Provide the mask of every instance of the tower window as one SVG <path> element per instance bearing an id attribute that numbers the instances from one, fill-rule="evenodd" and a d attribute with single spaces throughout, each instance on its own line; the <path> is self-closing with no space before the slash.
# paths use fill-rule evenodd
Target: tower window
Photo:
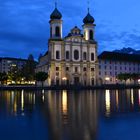
<path id="1" fill-rule="evenodd" d="M 93 31 L 91 29 L 89 33 L 90 35 L 90 40 L 93 40 Z"/>
<path id="2" fill-rule="evenodd" d="M 83 60 L 86 60 L 87 58 L 87 53 L 85 51 L 83 54 Z"/>
<path id="3" fill-rule="evenodd" d="M 69 51 L 66 51 L 66 59 L 69 59 Z"/>
<path id="4" fill-rule="evenodd" d="M 55 30 L 56 37 L 60 37 L 60 27 L 57 26 Z"/>
<path id="5" fill-rule="evenodd" d="M 91 53 L 91 61 L 94 61 L 94 53 Z"/>
<path id="6" fill-rule="evenodd" d="M 58 51 L 56 51 L 56 59 L 60 59 L 60 52 Z"/>
<path id="7" fill-rule="evenodd" d="M 79 52 L 80 51 L 76 50 L 74 52 L 74 59 L 77 60 L 79 59 Z"/>

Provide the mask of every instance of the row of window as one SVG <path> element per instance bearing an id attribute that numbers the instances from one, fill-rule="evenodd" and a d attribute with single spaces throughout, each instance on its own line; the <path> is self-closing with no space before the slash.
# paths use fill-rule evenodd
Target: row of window
<path id="1" fill-rule="evenodd" d="M 75 60 L 79 60 L 80 57 L 79 52 L 78 50 L 74 50 L 74 58 Z M 70 58 L 70 52 L 68 51 L 66 51 L 65 56 L 66 60 L 69 60 Z M 56 59 L 60 59 L 60 51 L 56 51 Z M 83 60 L 87 60 L 87 53 L 85 52 L 83 52 Z M 94 61 L 94 53 L 91 53 L 91 61 Z"/>
<path id="2" fill-rule="evenodd" d="M 131 62 L 127 62 L 115 61 L 105 61 L 107 60 L 103 61 L 99 60 L 99 63 L 110 64 L 114 64 L 127 65 L 137 65 L 139 63 Z"/>
<path id="3" fill-rule="evenodd" d="M 134 70 L 139 70 L 140 68 L 137 68 L 133 67 L 135 68 L 127 67 L 120 67 L 122 66 L 119 67 L 115 66 L 114 69 L 117 70 L 124 70 L 122 69 L 127 70 L 131 70 L 129 71 L 133 70 L 136 71 Z M 113 68 L 111 65 L 110 67 L 104 66 L 105 71 L 108 67 L 111 71 Z M 99 69 L 101 69 L 101 66 L 99 66 Z"/>
<path id="4" fill-rule="evenodd" d="M 99 75 L 103 75 L 101 74 L 108 75 L 113 76 L 113 75 L 117 76 L 120 72 L 117 72 L 117 71 L 113 73 L 112 71 L 106 72 L 108 71 L 103 72 L 99 71 Z M 132 71 L 131 73 L 133 73 Z"/>
<path id="5" fill-rule="evenodd" d="M 75 72 L 78 72 L 78 67 L 75 67 Z M 85 67 L 84 66 L 83 71 L 87 71 L 87 68 Z M 56 67 L 56 71 L 59 71 L 59 67 Z M 66 71 L 69 71 L 69 67 L 66 67 Z M 94 71 L 94 68 L 91 68 L 91 71 Z"/>

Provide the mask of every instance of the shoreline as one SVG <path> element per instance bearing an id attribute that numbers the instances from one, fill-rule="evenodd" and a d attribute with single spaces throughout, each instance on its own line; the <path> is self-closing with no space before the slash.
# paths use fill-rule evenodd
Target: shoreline
<path id="1" fill-rule="evenodd" d="M 0 90 L 108 90 L 123 89 L 140 89 L 140 85 L 132 85 L 116 84 L 110 84 L 112 85 L 107 84 L 109 85 L 105 85 L 91 86 L 80 86 L 76 85 L 74 86 L 75 85 L 67 86 L 43 86 L 45 87 L 31 85 L 29 86 L 25 85 L 27 86 L 20 86 L 16 85 L 12 86 L 0 86 Z"/>

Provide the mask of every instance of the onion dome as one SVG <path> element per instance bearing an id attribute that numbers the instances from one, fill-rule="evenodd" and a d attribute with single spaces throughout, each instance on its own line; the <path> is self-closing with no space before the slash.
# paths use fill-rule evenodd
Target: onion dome
<path id="1" fill-rule="evenodd" d="M 83 19 L 83 23 L 86 24 L 93 24 L 95 20 L 94 20 L 93 16 L 91 16 L 89 12 L 88 12 L 87 16 Z"/>
<path id="2" fill-rule="evenodd" d="M 57 8 L 55 8 L 51 15 L 50 14 L 50 18 L 53 20 L 54 19 L 61 19 L 62 18 L 62 14 L 59 12 Z"/>

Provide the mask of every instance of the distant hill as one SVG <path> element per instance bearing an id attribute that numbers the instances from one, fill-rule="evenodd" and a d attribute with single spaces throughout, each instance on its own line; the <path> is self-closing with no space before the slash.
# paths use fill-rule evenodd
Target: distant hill
<path id="1" fill-rule="evenodd" d="M 114 50 L 113 52 L 123 53 L 130 54 L 139 54 L 140 56 L 140 50 L 136 50 L 129 47 L 130 48 L 123 48 L 119 50 Z"/>

